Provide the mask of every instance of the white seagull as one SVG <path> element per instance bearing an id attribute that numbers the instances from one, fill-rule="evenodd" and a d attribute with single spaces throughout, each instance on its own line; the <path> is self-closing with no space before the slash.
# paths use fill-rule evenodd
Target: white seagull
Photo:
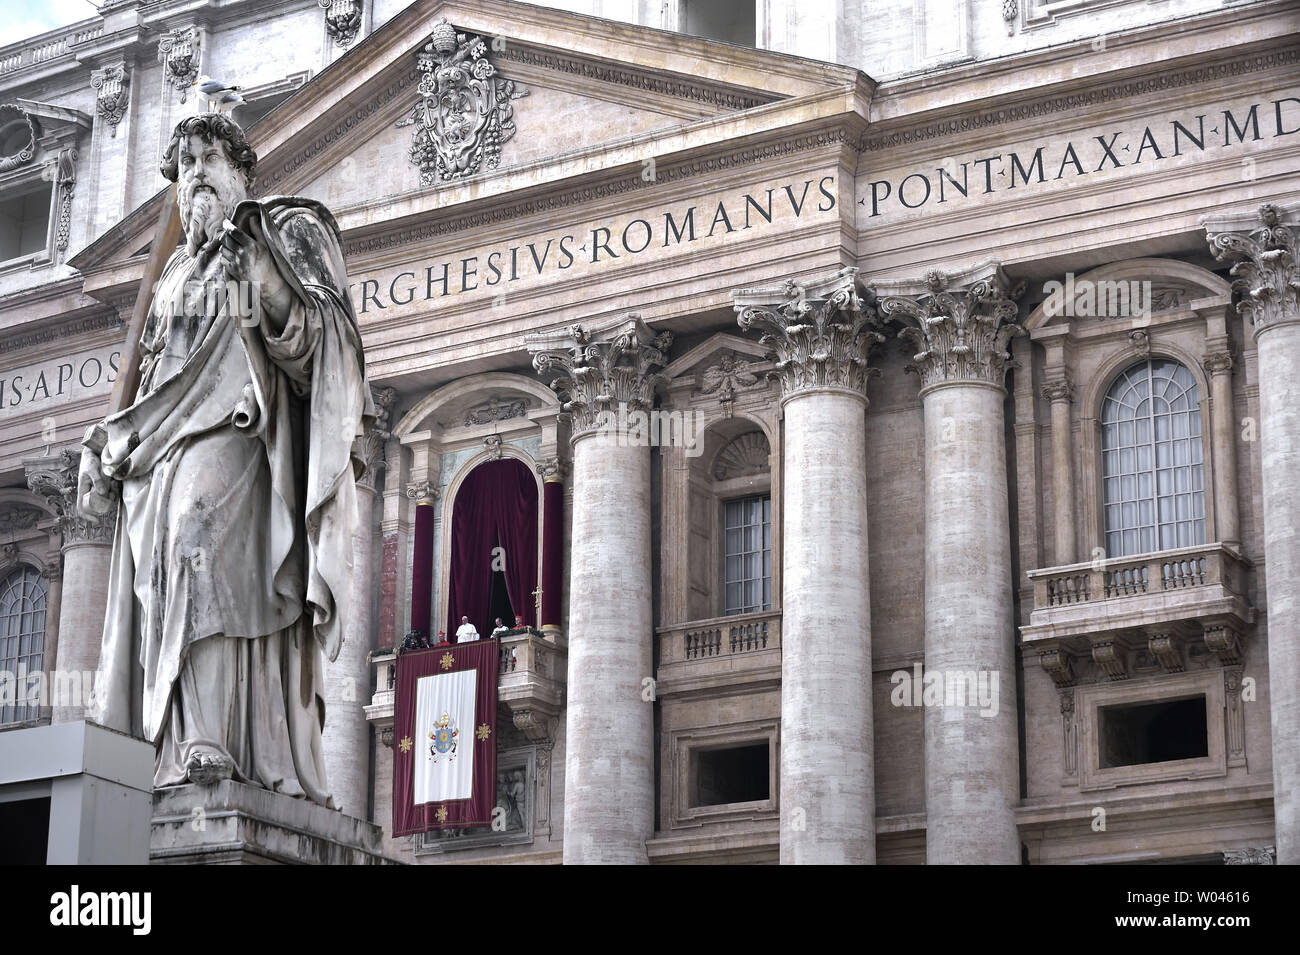
<path id="1" fill-rule="evenodd" d="M 207 104 L 208 111 L 218 111 L 228 113 L 236 106 L 245 102 L 239 94 L 240 86 L 231 85 L 204 75 L 192 84 L 198 91 L 200 100 Z"/>

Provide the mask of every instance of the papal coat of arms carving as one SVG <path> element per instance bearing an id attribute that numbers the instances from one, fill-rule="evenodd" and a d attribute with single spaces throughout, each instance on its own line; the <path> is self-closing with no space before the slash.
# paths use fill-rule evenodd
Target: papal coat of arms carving
<path id="1" fill-rule="evenodd" d="M 410 160 L 419 167 L 422 185 L 470 176 L 483 169 L 498 166 L 502 145 L 516 134 L 511 101 L 528 94 L 526 87 L 500 76 L 488 59 L 488 42 L 480 37 L 460 34 L 443 18 L 436 22 L 429 41 L 418 55 L 418 68 L 422 74 L 418 87 L 419 98 L 410 115 L 396 125 L 415 125 Z"/>

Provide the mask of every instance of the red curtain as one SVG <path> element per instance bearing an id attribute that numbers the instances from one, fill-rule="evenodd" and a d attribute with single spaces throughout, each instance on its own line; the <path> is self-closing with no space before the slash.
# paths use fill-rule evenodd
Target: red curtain
<path id="1" fill-rule="evenodd" d="M 483 637 L 490 635 L 494 623 L 488 618 L 493 566 L 493 546 L 503 547 L 504 572 L 510 604 L 529 626 L 536 626 L 533 594 L 537 586 L 537 490 L 535 476 L 521 461 L 509 458 L 477 466 L 462 484 L 454 501 L 447 627 L 447 639 L 452 640 L 462 616 L 468 616 Z"/>

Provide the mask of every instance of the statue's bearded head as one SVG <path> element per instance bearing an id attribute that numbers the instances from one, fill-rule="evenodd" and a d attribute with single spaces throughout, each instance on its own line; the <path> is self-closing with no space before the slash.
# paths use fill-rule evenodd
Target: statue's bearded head
<path id="1" fill-rule="evenodd" d="M 247 198 L 253 182 L 256 157 L 239 127 L 225 115 L 203 114 L 182 121 L 175 129 L 161 167 L 162 175 L 178 184 L 178 198 L 183 229 L 191 255 L 196 254 L 200 246 L 220 233 L 222 222 L 231 216 L 238 203 Z"/>

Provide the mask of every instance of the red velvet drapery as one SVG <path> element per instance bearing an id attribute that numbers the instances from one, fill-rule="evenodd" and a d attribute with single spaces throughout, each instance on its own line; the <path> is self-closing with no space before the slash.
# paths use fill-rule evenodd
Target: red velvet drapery
<path id="1" fill-rule="evenodd" d="M 503 547 L 504 574 L 511 605 L 527 624 L 536 626 L 533 594 L 537 586 L 537 489 L 535 475 L 520 461 L 509 458 L 479 465 L 462 484 L 454 500 L 447 627 L 447 638 L 452 641 L 462 615 L 468 617 L 484 638 L 494 627 L 488 618 L 493 566 L 493 546 Z"/>

